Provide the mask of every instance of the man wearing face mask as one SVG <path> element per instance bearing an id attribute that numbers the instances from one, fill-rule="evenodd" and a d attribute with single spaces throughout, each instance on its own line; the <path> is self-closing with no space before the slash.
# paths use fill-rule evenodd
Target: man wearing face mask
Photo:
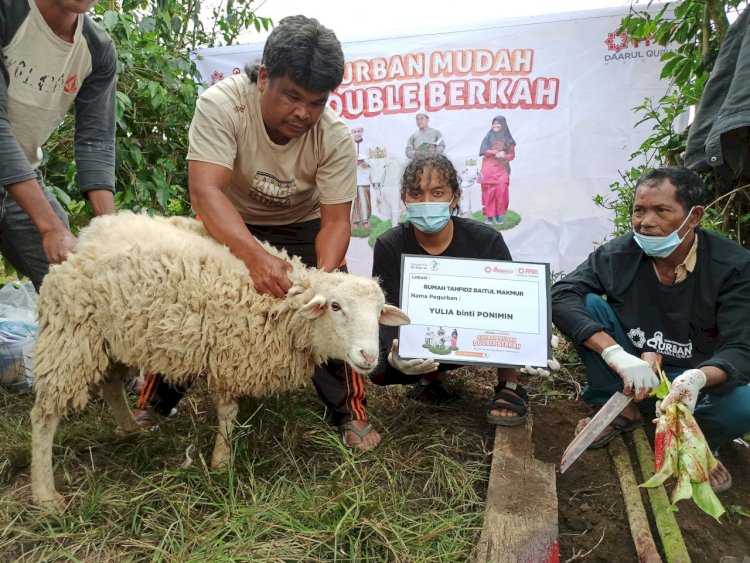
<path id="1" fill-rule="evenodd" d="M 658 358 L 673 387 L 660 406 L 662 412 L 668 404 L 680 401 L 691 410 L 713 451 L 750 431 L 750 273 L 750 253 L 735 242 L 699 228 L 707 198 L 706 187 L 698 175 L 684 168 L 663 168 L 650 171 L 640 179 L 635 189 L 631 231 L 597 248 L 583 264 L 552 287 L 552 314 L 555 325 L 578 346 L 589 377 L 582 398 L 594 407 L 590 417 L 616 391 L 632 394 L 643 410 L 654 401 L 642 402 L 659 383 L 654 369 Z M 643 425 L 637 404 L 631 403 L 589 447 L 603 447 L 618 435 Z M 712 488 L 718 493 L 731 487 L 731 477 L 720 461 L 710 477 Z M 588 422 L 588 418 L 579 421 L 579 432 Z"/>
<path id="2" fill-rule="evenodd" d="M 457 216 L 461 190 L 455 168 L 444 155 L 417 156 L 407 165 L 402 178 L 402 199 L 406 206 L 408 221 L 400 224 L 379 237 L 375 244 L 372 275 L 379 278 L 388 303 L 395 304 L 399 302 L 402 254 L 501 260 L 513 260 L 500 232 L 484 224 Z M 429 358 L 407 359 L 399 357 L 397 331 L 381 326 L 381 351 L 378 365 L 369 377 L 377 385 L 408 384 L 415 386 L 411 395 L 415 399 L 436 402 L 447 400 L 449 396 L 438 377 L 440 373 L 465 366 L 436 362 Z M 513 368 L 498 368 L 494 400 L 486 414 L 489 423 L 502 426 L 514 426 L 524 423 L 527 411 L 528 395 L 520 383 L 518 373 Z M 440 327 L 437 332 L 438 338 L 445 341 L 445 327 Z M 528 374 L 540 372 L 529 366 L 520 371 Z M 559 364 L 551 361 L 549 368 L 559 369 Z"/>

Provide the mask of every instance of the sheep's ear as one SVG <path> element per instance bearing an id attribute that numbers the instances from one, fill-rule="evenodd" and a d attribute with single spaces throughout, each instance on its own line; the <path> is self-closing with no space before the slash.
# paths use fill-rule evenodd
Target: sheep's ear
<path id="1" fill-rule="evenodd" d="M 380 315 L 379 323 L 386 326 L 397 326 L 410 324 L 411 320 L 404 312 L 397 307 L 386 304 Z"/>
<path id="2" fill-rule="evenodd" d="M 299 309 L 299 313 L 305 318 L 312 319 L 319 317 L 326 311 L 328 303 L 327 298 L 320 294 L 316 294 L 309 302 Z"/>

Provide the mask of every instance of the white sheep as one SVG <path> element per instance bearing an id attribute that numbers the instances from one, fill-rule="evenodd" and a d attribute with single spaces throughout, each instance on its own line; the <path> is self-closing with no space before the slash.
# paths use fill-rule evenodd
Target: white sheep
<path id="1" fill-rule="evenodd" d="M 267 249 L 294 265 L 289 277 L 294 285 L 285 299 L 256 294 L 245 264 L 207 234 L 200 222 L 183 218 L 157 218 L 126 213 L 96 218 L 80 234 L 76 249 L 63 264 L 51 267 L 38 298 L 39 332 L 34 359 L 36 400 L 32 412 L 32 494 L 35 504 L 59 510 L 64 506 L 53 482 L 52 445 L 57 426 L 69 410 L 81 410 L 87 405 L 91 388 L 100 387 L 120 430 L 127 432 L 140 431 L 124 396 L 123 382 L 128 366 L 162 373 L 170 384 L 185 384 L 199 374 L 206 378 L 208 392 L 217 409 L 219 426 L 211 461 L 212 467 L 221 467 L 228 460 L 238 398 L 247 395 L 260 397 L 302 387 L 311 377 L 314 367 L 330 358 L 345 360 L 358 372 L 367 374 L 378 364 L 378 322 L 393 326 L 409 323 L 408 317 L 397 308 L 386 304 L 376 280 L 340 273 L 329 273 L 305 267 L 299 259 L 265 245 Z"/>

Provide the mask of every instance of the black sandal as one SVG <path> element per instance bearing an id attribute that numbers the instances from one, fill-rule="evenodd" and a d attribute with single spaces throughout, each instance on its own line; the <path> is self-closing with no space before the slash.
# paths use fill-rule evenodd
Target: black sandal
<path id="1" fill-rule="evenodd" d="M 516 426 L 524 423 L 527 417 L 529 396 L 527 392 L 520 384 L 510 381 L 505 381 L 498 383 L 495 387 L 495 395 L 494 400 L 487 412 L 486 417 L 487 421 L 491 424 L 501 426 Z M 501 409 L 515 412 L 518 416 L 502 416 L 492 415 L 490 411 Z"/>

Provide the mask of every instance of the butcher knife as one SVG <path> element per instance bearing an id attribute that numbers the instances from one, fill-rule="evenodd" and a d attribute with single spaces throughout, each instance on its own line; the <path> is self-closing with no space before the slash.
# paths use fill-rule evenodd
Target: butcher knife
<path id="1" fill-rule="evenodd" d="M 599 435 L 622 411 L 632 400 L 632 396 L 627 396 L 617 391 L 603 406 L 590 421 L 580 433 L 578 433 L 566 449 L 563 455 L 560 465 L 560 472 L 563 473 L 568 469 Z"/>

